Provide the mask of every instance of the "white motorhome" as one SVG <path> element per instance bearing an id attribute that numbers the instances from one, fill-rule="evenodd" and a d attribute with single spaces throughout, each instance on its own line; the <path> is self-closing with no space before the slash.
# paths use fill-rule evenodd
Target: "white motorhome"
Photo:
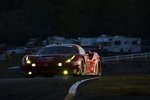
<path id="1" fill-rule="evenodd" d="M 79 38 L 80 44 L 80 45 L 84 47 L 85 46 L 92 46 L 94 44 L 95 40 L 95 38 L 90 38 L 82 37 L 84 38 Z"/>
<path id="2" fill-rule="evenodd" d="M 141 39 L 139 38 L 133 38 L 121 36 L 115 36 L 112 41 L 111 47 L 109 49 L 113 51 L 111 52 L 140 52 L 141 50 Z"/>
<path id="3" fill-rule="evenodd" d="M 110 48 L 112 44 L 112 41 L 113 37 L 111 36 L 103 35 L 99 37 L 97 37 L 97 39 L 95 41 L 94 45 L 100 46 L 102 50 L 103 49 L 104 51 L 104 49 L 108 51 L 109 51 Z"/>
<path id="4" fill-rule="evenodd" d="M 103 37 L 99 37 L 96 42 L 103 45 L 105 50 L 112 52 L 140 52 L 141 50 L 141 38 L 134 38 L 122 36 L 113 36 L 115 37 L 110 36 L 107 36 Z"/>

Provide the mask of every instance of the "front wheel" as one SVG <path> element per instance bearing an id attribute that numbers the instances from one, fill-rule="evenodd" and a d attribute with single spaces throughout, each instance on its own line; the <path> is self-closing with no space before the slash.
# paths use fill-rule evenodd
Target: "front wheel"
<path id="1" fill-rule="evenodd" d="M 36 76 L 33 75 L 24 75 L 25 78 L 32 78 Z"/>
<path id="2" fill-rule="evenodd" d="M 31 78 L 35 77 L 35 74 L 28 74 L 24 72 L 22 72 L 22 75 L 26 78 Z"/>
<path id="3" fill-rule="evenodd" d="M 80 66 L 78 67 L 78 71 L 77 71 L 75 76 L 83 76 L 84 74 L 84 69 L 85 63 L 83 59 L 82 58 Z"/>

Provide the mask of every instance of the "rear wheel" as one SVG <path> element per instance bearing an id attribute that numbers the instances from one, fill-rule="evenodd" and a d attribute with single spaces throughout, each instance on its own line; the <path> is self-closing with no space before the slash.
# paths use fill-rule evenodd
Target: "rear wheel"
<path id="1" fill-rule="evenodd" d="M 95 75 L 97 76 L 101 76 L 102 70 L 102 68 L 101 61 L 97 62 L 97 64 L 95 66 Z"/>
<path id="2" fill-rule="evenodd" d="M 98 65 L 99 71 L 99 76 L 103 75 L 102 74 L 102 65 L 100 60 L 99 63 L 99 67 Z"/>

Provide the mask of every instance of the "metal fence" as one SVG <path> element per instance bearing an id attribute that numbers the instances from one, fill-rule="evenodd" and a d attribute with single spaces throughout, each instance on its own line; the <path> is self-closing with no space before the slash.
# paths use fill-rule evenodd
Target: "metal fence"
<path id="1" fill-rule="evenodd" d="M 136 54 L 132 54 L 124 55 L 119 55 L 106 57 L 102 57 L 102 62 L 115 61 L 126 60 L 127 59 L 131 60 L 139 58 L 148 59 L 146 58 L 150 57 L 150 53 L 140 53 Z M 6 55 L 2 54 L 1 56 L 0 54 L 0 61 L 6 60 Z"/>
<path id="2" fill-rule="evenodd" d="M 102 57 L 102 62 L 114 61 L 127 60 L 125 59 L 131 60 L 141 58 L 148 59 L 146 58 L 150 57 L 150 53 L 137 53 L 139 54 L 134 54 L 122 55 L 112 56 L 106 57 Z"/>

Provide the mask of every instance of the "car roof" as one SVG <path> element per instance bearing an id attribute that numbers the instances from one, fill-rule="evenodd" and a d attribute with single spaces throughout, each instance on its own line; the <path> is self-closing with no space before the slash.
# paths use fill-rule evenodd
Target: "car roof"
<path id="1" fill-rule="evenodd" d="M 71 47 L 75 46 L 78 47 L 80 45 L 74 44 L 48 44 L 50 45 L 46 45 L 45 47 L 49 47 L 58 46 L 62 46 L 65 47 L 63 46 L 67 47 Z"/>

